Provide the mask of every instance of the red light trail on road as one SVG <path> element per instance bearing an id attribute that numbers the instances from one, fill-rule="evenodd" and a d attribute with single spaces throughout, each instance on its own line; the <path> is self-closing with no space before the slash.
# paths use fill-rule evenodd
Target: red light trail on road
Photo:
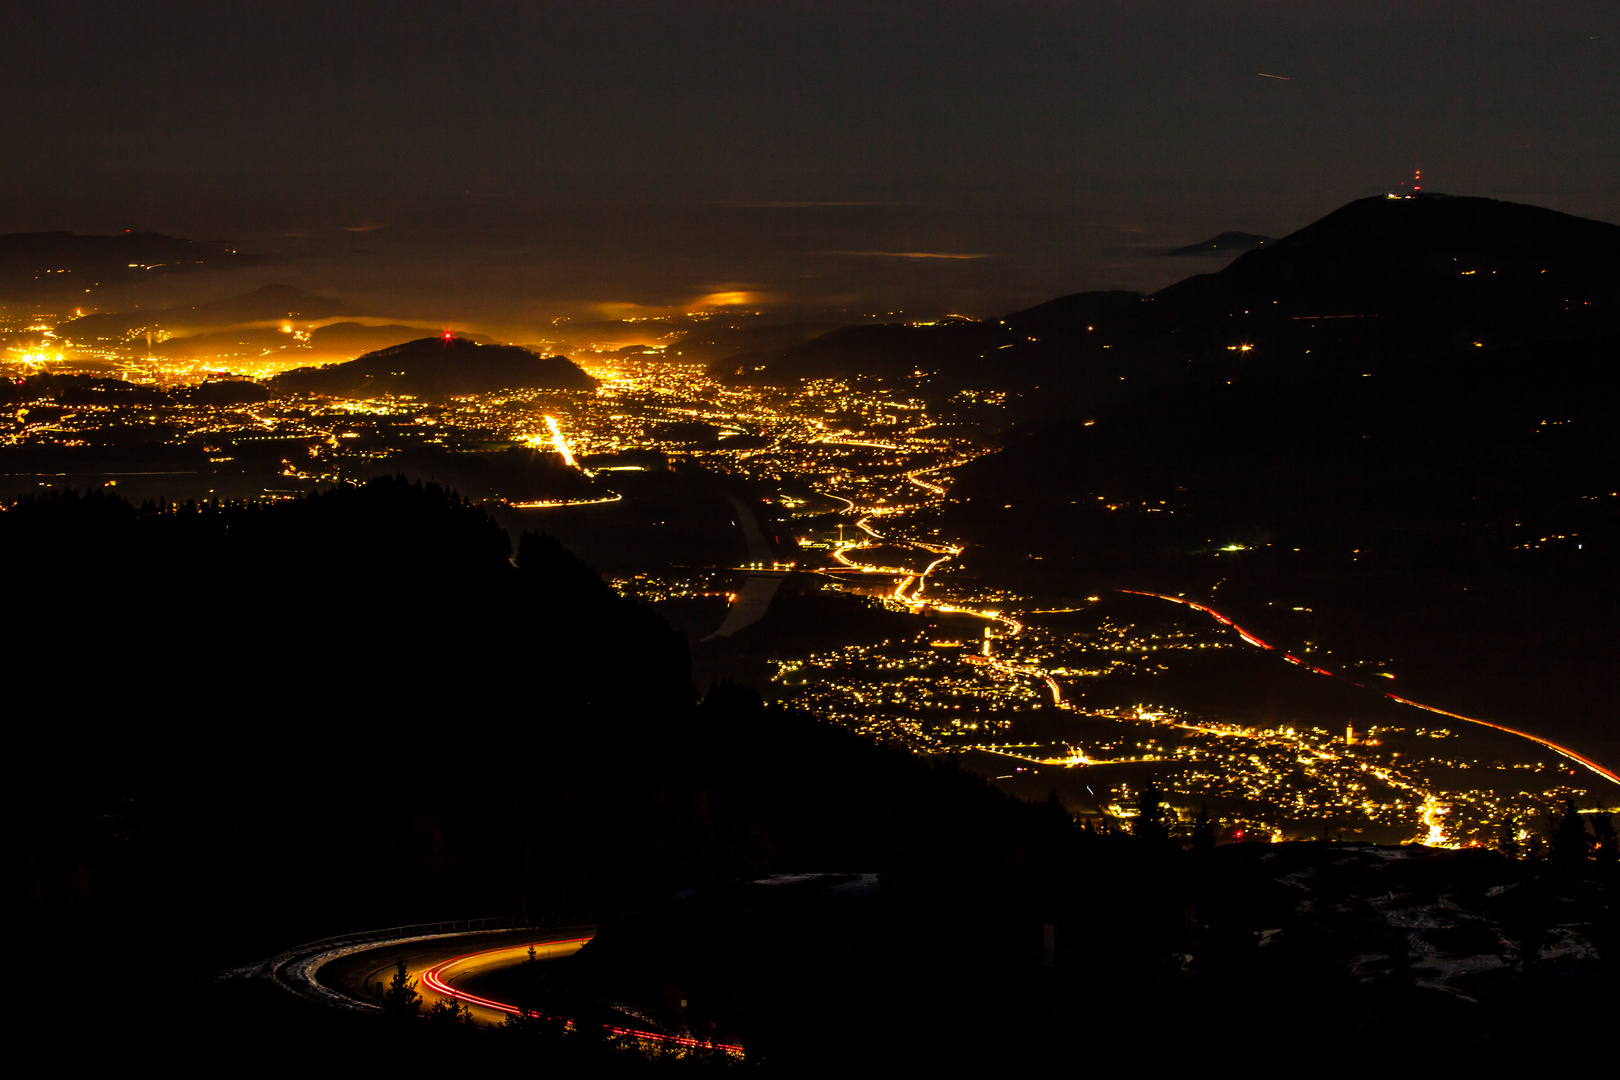
<path id="1" fill-rule="evenodd" d="M 1410 700 L 1392 693 L 1382 695 L 1398 703 L 1462 721 L 1486 727 L 1529 740 L 1547 748 L 1575 762 L 1620 786 L 1620 776 L 1574 750 L 1533 734 L 1492 722 L 1467 716 Z M 1245 641 L 1269 651 L 1276 651 L 1275 647 L 1250 634 L 1231 620 L 1208 606 L 1183 598 L 1136 590 L 1123 589 L 1119 592 L 1159 599 L 1197 609 L 1235 630 Z M 1344 676 L 1314 666 L 1290 654 L 1280 653 L 1283 659 L 1315 673 L 1348 682 L 1358 687 L 1363 686 Z"/>
<path id="2" fill-rule="evenodd" d="M 1183 598 L 1135 590 L 1122 589 L 1117 591 L 1125 593 L 1155 598 L 1191 607 L 1207 614 L 1235 630 L 1249 643 L 1270 651 L 1275 651 L 1275 647 L 1250 634 L 1231 620 L 1208 606 Z M 1294 660 L 1297 664 L 1302 662 Z"/>
<path id="3" fill-rule="evenodd" d="M 444 973 L 455 965 L 496 953 L 511 952 L 514 947 L 505 947 L 477 951 L 453 958 L 425 971 L 421 977 L 422 984 L 437 994 L 469 1004 L 474 1004 L 511 1015 L 520 1015 L 520 1009 L 515 1005 L 471 994 L 454 988 L 445 980 Z M 671 1035 L 609 1025 L 603 1025 L 604 1030 L 615 1035 L 632 1037 L 636 1039 L 691 1048 L 713 1048 L 741 1057 L 745 1049 L 740 1045 L 712 1043 L 689 1037 Z M 578 944 L 589 942 L 590 936 L 559 941 L 536 942 L 533 947 Z M 531 1011 L 529 1016 L 544 1016 L 539 1013 Z M 567 1024 L 575 1027 L 575 1021 L 568 1019 Z"/>
<path id="4" fill-rule="evenodd" d="M 1391 693 L 1385 693 L 1384 696 L 1399 703 L 1448 717 L 1484 726 L 1527 739 L 1542 745 L 1567 758 L 1576 762 L 1611 781 L 1620 784 L 1620 776 L 1573 750 L 1532 734 L 1491 722 L 1466 716 L 1406 699 Z"/>

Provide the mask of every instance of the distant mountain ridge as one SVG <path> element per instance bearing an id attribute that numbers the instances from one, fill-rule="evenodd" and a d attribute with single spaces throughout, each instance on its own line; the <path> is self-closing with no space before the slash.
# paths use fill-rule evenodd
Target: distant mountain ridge
<path id="1" fill-rule="evenodd" d="M 61 291 L 80 294 L 96 286 L 109 287 L 142 281 L 152 276 L 254 265 L 263 261 L 260 256 L 244 253 L 218 243 L 202 242 L 150 232 L 130 232 L 108 235 L 83 235 L 64 231 L 0 234 L 0 295 L 29 297 Z"/>
<path id="2" fill-rule="evenodd" d="M 398 324 L 370 325 L 354 322 L 339 322 L 318 327 L 310 335 L 311 351 L 322 354 L 346 354 L 353 357 L 420 339 L 424 328 Z M 481 334 L 456 333 L 456 338 L 482 344 L 494 344 L 493 340 Z"/>
<path id="3" fill-rule="evenodd" d="M 337 359 L 347 359 L 421 338 L 425 328 L 394 324 L 371 326 L 355 322 L 339 322 L 316 327 L 304 341 L 285 333 L 279 319 L 269 326 L 257 325 L 221 330 L 207 330 L 193 334 L 169 338 L 154 345 L 152 354 L 164 357 L 218 358 L 224 360 L 234 356 L 282 356 L 290 359 L 301 357 L 307 362 L 327 363 Z M 459 338 L 481 344 L 493 344 L 492 339 L 479 334 L 462 334 Z"/>
<path id="4" fill-rule="evenodd" d="M 1216 351 L 1234 346 L 1258 353 L 1265 345 L 1286 348 L 1293 363 L 1317 342 L 1332 349 L 1335 341 L 1396 343 L 1401 353 L 1439 348 L 1501 348 L 1532 340 L 1581 338 L 1606 333 L 1620 326 L 1620 226 L 1579 218 L 1538 207 L 1473 197 L 1429 195 L 1417 197 L 1380 196 L 1353 201 L 1299 231 L 1243 254 L 1219 272 L 1187 278 L 1101 320 L 1098 331 L 1127 339 L 1139 347 Z M 1009 321 L 1038 326 L 1054 302 L 1007 317 Z M 1334 324 L 1339 319 L 1369 320 L 1360 325 Z"/>
<path id="5" fill-rule="evenodd" d="M 1560 305 L 1577 291 L 1584 301 L 1601 297 L 1613 303 L 1620 291 L 1620 226 L 1580 218 L 1539 207 L 1487 199 L 1433 194 L 1417 197 L 1373 197 L 1352 202 L 1293 234 L 1245 254 L 1217 274 L 1193 277 L 1158 292 L 1153 299 L 1195 310 L 1212 304 L 1228 306 L 1269 302 L 1289 308 L 1289 315 L 1311 315 L 1352 308 L 1372 315 L 1437 304 L 1454 309 L 1495 307 L 1504 299 L 1515 309 L 1539 303 L 1544 296 L 1557 296 Z"/>
<path id="6" fill-rule="evenodd" d="M 1158 387 L 1337 372 L 1368 373 L 1432 358 L 1551 341 L 1579 341 L 1620 331 L 1620 227 L 1537 207 L 1480 198 L 1428 194 L 1414 197 L 1380 196 L 1356 200 L 1297 232 L 1247 251 L 1216 273 L 1193 276 L 1148 296 L 1121 291 L 1072 294 L 996 319 L 960 323 L 845 327 L 793 348 L 723 358 L 711 367 L 720 378 L 782 385 L 806 377 L 875 377 L 906 383 L 926 397 L 946 398 L 963 390 L 997 390 L 1016 395 L 1014 415 L 1106 406 Z"/>
<path id="7" fill-rule="evenodd" d="M 1162 254 L 1167 257 L 1182 257 L 1231 256 L 1272 243 L 1273 238 L 1261 235 L 1235 231 L 1226 231 L 1206 241 L 1168 250 Z"/>
<path id="8" fill-rule="evenodd" d="M 90 314 L 67 321 L 57 330 L 64 339 L 79 341 L 118 339 L 142 328 L 203 330 L 290 318 L 304 320 L 328 318 L 343 313 L 347 305 L 337 298 L 307 293 L 295 287 L 282 284 L 268 284 L 245 294 L 188 306 Z"/>
<path id="9" fill-rule="evenodd" d="M 395 394 L 442 396 L 481 393 L 507 389 L 591 390 L 598 383 L 565 356 L 543 357 L 528 349 L 507 345 L 481 345 L 460 337 L 442 336 L 415 340 L 367 354 L 350 361 L 322 367 L 303 367 L 277 375 L 270 383 L 279 392 L 321 393 L 348 396 Z"/>

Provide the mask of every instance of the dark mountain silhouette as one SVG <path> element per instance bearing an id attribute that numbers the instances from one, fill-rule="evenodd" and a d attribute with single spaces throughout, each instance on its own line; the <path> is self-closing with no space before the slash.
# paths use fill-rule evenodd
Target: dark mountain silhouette
<path id="1" fill-rule="evenodd" d="M 1261 235 L 1235 231 L 1227 231 L 1203 242 L 1175 248 L 1161 253 L 1167 257 L 1197 257 L 1206 256 L 1227 257 L 1258 248 L 1272 242 L 1273 238 Z"/>
<path id="2" fill-rule="evenodd" d="M 278 375 L 270 382 L 279 391 L 359 396 L 391 393 L 436 396 L 479 393 L 503 389 L 545 388 L 588 391 L 597 382 L 564 356 L 543 357 L 519 346 L 481 345 L 459 337 L 433 337 L 416 340 L 330 366 L 301 368 Z"/>
<path id="3" fill-rule="evenodd" d="M 380 325 L 368 325 L 357 322 L 338 322 L 315 328 L 310 337 L 310 349 L 319 354 L 341 354 L 353 357 L 420 339 L 424 333 L 423 328 L 396 324 Z M 492 344 L 494 340 L 478 334 L 458 333 L 457 338 L 481 344 Z"/>
<path id="4" fill-rule="evenodd" d="M 83 235 L 66 232 L 32 232 L 0 235 L 0 295 L 30 297 L 60 291 L 79 294 L 98 286 L 105 288 L 146 280 L 153 276 L 255 265 L 263 260 L 221 244 L 196 241 L 148 232 L 128 232 L 111 235 Z"/>
<path id="5" fill-rule="evenodd" d="M 227 377 L 210 379 L 180 390 L 191 403 L 224 406 L 257 403 L 271 400 L 273 395 L 268 388 L 249 379 Z"/>
<path id="6" fill-rule="evenodd" d="M 1409 198 L 1375 197 L 1355 201 L 1297 232 L 1244 255 L 1217 274 L 1190 278 L 1153 295 L 1154 312 L 1141 325 L 1146 332 L 1213 332 L 1224 324 L 1292 342 L 1322 333 L 1323 326 L 1290 326 L 1286 323 L 1323 323 L 1338 315 L 1389 320 L 1376 330 L 1383 337 L 1414 333 L 1424 346 L 1458 345 L 1492 348 L 1554 336 L 1583 336 L 1613 324 L 1620 313 L 1620 226 L 1578 218 L 1538 207 L 1479 198 L 1427 195 Z"/>
<path id="7" fill-rule="evenodd" d="M 1047 329 L 1055 326 L 1091 328 L 1100 321 L 1106 322 L 1127 317 L 1135 310 L 1135 305 L 1145 298 L 1145 294 L 1124 290 L 1108 290 L 1071 294 L 1009 315 L 1003 320 L 1017 328 Z"/>
<path id="8" fill-rule="evenodd" d="M 1218 584 L 1221 605 L 1273 642 L 1331 641 L 1339 656 L 1399 658 L 1406 693 L 1475 716 L 1494 717 L 1578 746 L 1609 763 L 1620 759 L 1620 730 L 1603 659 L 1620 649 L 1620 630 L 1601 601 L 1616 587 L 1620 531 L 1620 451 L 1607 405 L 1620 390 L 1613 358 L 1620 353 L 1620 227 L 1488 199 L 1429 196 L 1362 200 L 1209 274 L 1098 316 L 1092 332 L 1056 320 L 1063 302 L 1008 318 L 1034 335 L 1077 341 L 1101 335 L 1125 380 L 1116 396 L 1081 397 L 998 454 L 960 470 L 951 517 L 982 565 L 1038 566 L 1045 580 L 1207 595 Z M 1279 624 L 1277 614 L 1297 605 L 1317 613 Z"/>
<path id="9" fill-rule="evenodd" d="M 1070 295 L 994 320 L 948 324 L 847 327 L 785 351 L 726 358 L 711 367 L 722 378 L 768 384 L 857 373 L 916 386 L 925 396 L 948 397 L 959 390 L 999 389 L 1023 396 L 1011 415 L 1104 407 L 1165 385 L 1216 385 L 1253 378 L 1291 380 L 1389 370 L 1443 354 L 1467 355 L 1541 341 L 1579 340 L 1620 330 L 1620 227 L 1536 207 L 1479 198 L 1426 195 L 1407 198 L 1382 196 L 1354 201 L 1304 229 L 1242 255 L 1217 273 L 1192 277 L 1147 297 L 1112 291 Z"/>
<path id="10" fill-rule="evenodd" d="M 921 364 L 929 372 L 918 380 L 929 378 L 938 369 L 982 368 L 977 362 L 1013 336 L 1001 325 L 962 320 L 927 326 L 884 324 L 843 327 L 778 353 L 740 353 L 715 362 L 710 369 L 726 377 L 746 382 L 772 382 L 803 378 L 850 378 L 868 374 L 913 376 Z"/>
<path id="11" fill-rule="evenodd" d="M 824 323 L 796 323 L 779 325 L 743 323 L 737 325 L 704 325 L 687 332 L 670 344 L 662 355 L 666 358 L 693 361 L 710 361 L 744 353 L 758 353 L 779 350 L 801 344 L 829 331 L 836 329 L 835 325 Z"/>
<path id="12" fill-rule="evenodd" d="M 12 405 L 50 398 L 61 405 L 112 404 L 118 403 L 141 404 L 171 403 L 172 398 L 158 387 L 133 384 L 119 379 L 82 374 L 63 374 L 40 372 L 16 382 L 0 379 L 0 404 Z"/>
<path id="13" fill-rule="evenodd" d="M 149 310 L 93 314 L 67 321 L 58 331 L 66 340 L 83 341 L 118 339 L 143 328 L 162 329 L 226 327 L 284 319 L 308 320 L 326 318 L 342 313 L 346 305 L 336 298 L 309 294 L 292 286 L 269 284 L 246 294 L 193 305 Z"/>
<path id="14" fill-rule="evenodd" d="M 239 329 L 215 331 L 170 338 L 153 344 L 151 355 L 169 358 L 222 358 L 287 353 L 299 354 L 307 351 L 302 342 L 277 327 L 248 327 Z"/>
<path id="15" fill-rule="evenodd" d="M 1429 195 L 1411 198 L 1377 197 L 1355 201 L 1296 233 L 1248 252 L 1217 273 L 1189 278 L 1132 304 L 1097 313 L 1084 335 L 1073 320 L 1057 317 L 1086 293 L 1009 316 L 1008 321 L 1058 347 L 1071 346 L 1083 363 L 1094 360 L 1100 346 L 1129 350 L 1131 371 L 1120 370 L 1142 391 L 1156 385 L 1195 383 L 1222 385 L 1231 378 L 1314 378 L 1331 370 L 1355 375 L 1389 369 L 1443 354 L 1471 354 L 1540 341 L 1581 339 L 1620 330 L 1620 227 L 1530 206 L 1477 198 Z"/>
<path id="16" fill-rule="evenodd" d="M 152 350 L 155 355 L 167 357 L 208 357 L 259 356 L 269 353 L 289 354 L 289 360 L 301 354 L 311 360 L 336 356 L 351 357 L 419 339 L 425 333 L 422 328 L 399 325 L 369 326 L 354 322 L 342 322 L 320 327 L 311 333 L 307 342 L 294 338 L 277 326 L 248 326 L 176 337 L 157 343 Z M 464 334 L 457 337 L 480 344 L 493 344 L 493 340 L 478 334 Z"/>

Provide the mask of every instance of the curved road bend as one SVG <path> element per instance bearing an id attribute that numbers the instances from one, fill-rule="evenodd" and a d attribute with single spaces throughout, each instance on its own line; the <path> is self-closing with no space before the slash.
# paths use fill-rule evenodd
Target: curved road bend
<path id="1" fill-rule="evenodd" d="M 424 1011 L 434 1003 L 452 996 L 466 1000 L 475 1020 L 481 1024 L 501 1023 L 514 1006 L 490 994 L 489 976 L 494 972 L 525 961 L 529 944 L 534 944 L 539 958 L 553 961 L 573 954 L 594 935 L 594 926 L 550 928 L 531 928 L 447 936 L 408 942 L 388 942 L 327 961 L 314 970 L 315 981 L 326 988 L 368 1004 L 375 1004 L 378 987 L 386 988 L 400 960 L 405 959 L 408 977 L 417 981 Z M 445 969 L 437 978 L 449 994 L 434 989 L 428 974 Z M 460 964 L 456 961 L 473 953 L 485 958 L 476 963 Z M 480 1004 L 468 998 L 484 998 L 490 1004 Z"/>
<path id="2" fill-rule="evenodd" d="M 322 963 L 313 971 L 318 982 L 328 989 L 371 1004 L 379 987 L 385 988 L 403 958 L 408 978 L 416 980 L 424 1011 L 438 1001 L 456 999 L 466 1004 L 474 1022 L 487 1025 L 503 1023 L 506 1017 L 517 1012 L 516 1002 L 510 1001 L 510 982 L 500 976 L 526 961 L 532 945 L 539 961 L 550 961 L 573 955 L 594 935 L 594 927 L 582 926 L 541 930 L 535 928 L 453 935 L 408 942 L 385 943 Z M 655 1032 L 638 1027 L 613 1026 L 612 1033 L 637 1039 L 644 1044 L 671 1043 L 689 1048 L 707 1045 L 691 1038 Z M 739 1057 L 744 1053 L 741 1046 L 717 1043 L 715 1048 Z"/>

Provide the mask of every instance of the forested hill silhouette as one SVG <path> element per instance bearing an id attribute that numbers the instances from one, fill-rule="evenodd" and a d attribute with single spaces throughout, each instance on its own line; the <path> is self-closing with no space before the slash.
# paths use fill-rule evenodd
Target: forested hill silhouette
<path id="1" fill-rule="evenodd" d="M 1223 319 L 1276 334 L 1282 322 L 1323 322 L 1337 315 L 1393 320 L 1403 333 L 1424 326 L 1424 343 L 1496 348 L 1552 337 L 1581 337 L 1613 326 L 1620 313 L 1620 226 L 1575 217 L 1539 207 L 1487 199 L 1434 194 L 1415 197 L 1361 199 L 1292 234 L 1242 256 L 1217 274 L 1194 277 L 1155 293 L 1145 327 L 1163 333 L 1195 328 L 1216 329 Z"/>
<path id="2" fill-rule="evenodd" d="M 173 775 L 200 765 L 253 771 L 313 755 L 341 755 L 380 738 L 421 739 L 492 692 L 523 684 L 531 720 L 562 741 L 593 725 L 628 732 L 690 699 L 689 663 L 683 640 L 647 609 L 621 598 L 552 539 L 525 534 L 514 553 L 506 533 L 482 510 L 435 486 L 382 479 L 285 502 L 134 507 L 102 491 L 24 499 L 0 516 L 0 544 L 13 561 L 15 594 L 34 631 L 17 659 L 45 685 L 74 688 L 76 723 L 28 727 L 19 737 L 75 773 L 139 766 L 151 776 Z M 130 688 L 154 683 L 172 688 L 166 708 L 138 726 L 125 719 Z M 96 653 L 96 680 L 78 679 L 87 649 Z"/>
<path id="3" fill-rule="evenodd" d="M 415 340 L 364 355 L 354 360 L 323 367 L 303 367 L 277 376 L 271 383 L 280 391 L 345 395 L 408 394 L 427 396 L 445 396 L 524 388 L 589 390 L 597 383 L 565 356 L 543 357 L 528 349 L 507 345 L 481 345 L 461 337 L 441 336 Z"/>
<path id="4" fill-rule="evenodd" d="M 1549 340 L 1580 340 L 1620 331 L 1620 227 L 1532 206 L 1471 197 L 1426 195 L 1400 198 L 1380 196 L 1355 201 L 1299 231 L 1246 253 L 1215 274 L 1194 276 L 1149 296 L 1117 291 L 1073 294 L 997 319 L 932 324 L 847 327 L 778 353 L 731 356 L 711 366 L 719 377 L 747 382 L 786 383 L 800 378 L 860 375 L 894 380 L 929 399 L 944 400 L 963 390 L 1006 390 L 1014 418 L 1106 406 L 1161 387 L 1279 379 L 1292 381 L 1377 371 L 1394 372 L 1441 355 L 1468 355 Z"/>

